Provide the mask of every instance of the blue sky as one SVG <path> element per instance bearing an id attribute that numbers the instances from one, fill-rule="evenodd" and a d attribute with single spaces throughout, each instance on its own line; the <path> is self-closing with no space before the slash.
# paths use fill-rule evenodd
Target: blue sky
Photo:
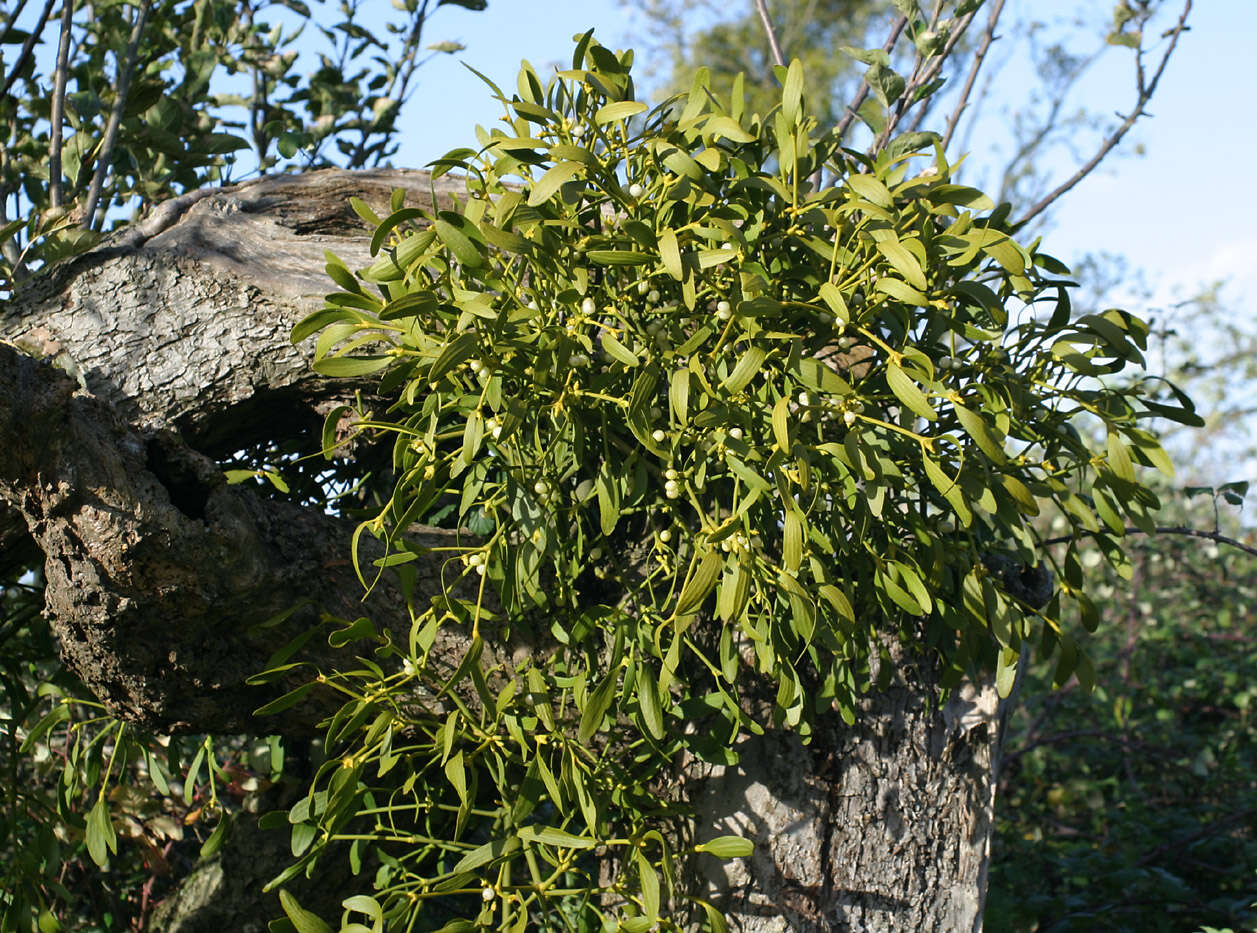
<path id="1" fill-rule="evenodd" d="M 1189 21 L 1192 28 L 1184 37 L 1150 107 L 1151 118 L 1140 122 L 1124 144 L 1142 143 L 1146 156 L 1113 159 L 1064 198 L 1047 237 L 1051 250 L 1067 261 L 1099 248 L 1121 254 L 1146 275 L 1160 301 L 1169 301 L 1217 278 L 1231 281 L 1225 294 L 1237 314 L 1257 314 L 1257 234 L 1257 189 L 1242 180 L 1257 148 L 1257 130 L 1253 125 L 1251 51 L 1257 32 L 1252 20 L 1253 0 L 1198 0 Z M 475 124 L 492 125 L 500 114 L 486 87 L 458 63 L 464 60 L 506 88 L 512 88 L 519 60 L 527 57 L 537 68 L 570 61 L 571 37 L 593 26 L 604 44 L 621 47 L 632 43 L 634 19 L 617 0 L 552 0 L 546 3 L 493 0 L 487 13 L 470 13 L 448 4 L 429 25 L 429 40 L 456 39 L 466 43 L 466 51 L 431 61 L 420 73 L 421 83 L 408 111 L 414 123 L 395 162 L 416 167 L 452 148 L 473 142 Z M 1109 114 L 1129 107 L 1133 98 L 1130 57 L 1117 50 L 1089 73 L 1075 95 L 1091 107 Z M 1013 65 L 1002 76 L 1006 101 L 1015 104 L 1023 87 Z M 1066 12 L 1080 5 L 1066 0 L 1036 3 L 1038 11 Z"/>

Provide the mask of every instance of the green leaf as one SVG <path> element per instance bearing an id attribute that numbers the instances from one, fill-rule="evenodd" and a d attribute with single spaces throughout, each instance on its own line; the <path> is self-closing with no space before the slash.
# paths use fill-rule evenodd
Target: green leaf
<path id="1" fill-rule="evenodd" d="M 683 279 L 684 273 L 678 242 L 675 232 L 670 229 L 666 229 L 659 236 L 660 257 L 666 271 L 674 279 L 679 281 Z"/>
<path id="2" fill-rule="evenodd" d="M 443 768 L 445 774 L 451 785 L 455 790 L 464 806 L 469 806 L 468 788 L 462 750 L 458 749 L 446 761 Z"/>
<path id="3" fill-rule="evenodd" d="M 709 903 L 700 900 L 699 902 L 703 908 L 711 933 L 729 933 L 729 928 L 726 920 L 722 912 Z"/>
<path id="4" fill-rule="evenodd" d="M 783 396 L 775 403 L 772 413 L 772 426 L 775 443 L 783 453 L 789 454 L 791 450 L 788 421 L 790 400 L 788 396 Z"/>
<path id="5" fill-rule="evenodd" d="M 587 250 L 585 256 L 592 262 L 599 265 L 642 265 L 653 261 L 656 257 L 648 253 L 630 250 Z"/>
<path id="6" fill-rule="evenodd" d="M 923 271 L 916 257 L 898 241 L 894 240 L 877 241 L 877 247 L 887 259 L 895 270 L 901 274 L 908 283 L 923 291 L 927 288 L 927 282 Z"/>
<path id="7" fill-rule="evenodd" d="M 923 307 L 928 305 L 929 299 L 924 293 L 901 280 L 889 277 L 879 278 L 875 285 L 875 289 L 909 305 L 919 306 Z"/>
<path id="8" fill-rule="evenodd" d="M 549 169 L 533 186 L 527 200 L 528 207 L 536 207 L 546 202 L 558 191 L 560 187 L 578 174 L 584 171 L 584 166 L 578 162 L 567 161 L 558 163 Z"/>
<path id="9" fill-rule="evenodd" d="M 793 124 L 799 121 L 802 114 L 801 106 L 804 78 L 802 62 L 796 57 L 791 62 L 788 68 L 782 94 L 782 113 L 788 123 Z"/>
<path id="10" fill-rule="evenodd" d="M 819 295 L 829 307 L 839 325 L 845 325 L 850 322 L 851 316 L 846 302 L 840 290 L 830 282 L 823 282 L 819 288 Z"/>
<path id="11" fill-rule="evenodd" d="M 887 373 L 887 383 L 897 398 L 912 412 L 922 418 L 931 421 L 937 419 L 937 415 L 924 394 L 912 379 L 896 364 L 889 363 Z"/>
<path id="12" fill-rule="evenodd" d="M 1115 430 L 1110 430 L 1107 439 L 1107 457 L 1108 463 L 1114 474 L 1119 478 L 1133 483 L 1136 479 L 1129 451 Z"/>
<path id="13" fill-rule="evenodd" d="M 483 844 L 470 851 L 453 867 L 452 872 L 456 874 L 472 871 L 516 850 L 520 847 L 520 839 L 514 836 L 503 839 L 494 840 Z"/>
<path id="14" fill-rule="evenodd" d="M 232 817 L 230 813 L 223 810 L 220 819 L 214 830 L 201 847 L 199 855 L 201 859 L 209 858 L 217 852 L 229 834 L 232 826 Z"/>
<path id="15" fill-rule="evenodd" d="M 433 225 L 437 235 L 449 250 L 462 265 L 468 268 L 477 268 L 483 264 L 485 258 L 474 242 L 464 233 L 451 223 L 439 218 Z"/>
<path id="16" fill-rule="evenodd" d="M 283 910 L 296 929 L 298 933 L 332 933 L 331 927 L 315 914 L 301 907 L 297 899 L 286 890 L 281 888 L 279 892 L 279 896 Z"/>
<path id="17" fill-rule="evenodd" d="M 706 122 L 703 129 L 705 134 L 727 138 L 736 143 L 752 143 L 756 138 L 731 117 L 721 114 L 713 114 Z"/>
<path id="18" fill-rule="evenodd" d="M 684 426 L 688 423 L 688 405 L 691 374 L 689 370 L 682 368 L 674 371 L 670 377 L 669 392 L 669 399 L 672 412 L 678 423 Z"/>
<path id="19" fill-rule="evenodd" d="M 301 685 L 278 698 L 266 704 L 254 711 L 253 716 L 259 716 L 272 715 L 294 706 L 304 698 L 314 687 L 314 683 L 310 682 Z"/>
<path id="20" fill-rule="evenodd" d="M 104 796 L 100 796 L 86 817 L 86 840 L 90 857 L 101 869 L 108 866 L 108 853 L 117 853 L 116 835 L 112 823 L 107 802 Z"/>
<path id="21" fill-rule="evenodd" d="M 880 207 L 889 208 L 893 206 L 893 197 L 884 184 L 871 175 L 861 174 L 855 174 L 847 177 L 845 181 L 846 186 L 859 196 Z"/>
<path id="22" fill-rule="evenodd" d="M 736 836 L 724 835 L 695 846 L 695 851 L 712 855 L 721 859 L 744 858 L 751 856 L 754 851 L 754 844 L 751 840 Z"/>
<path id="23" fill-rule="evenodd" d="M 660 883 L 657 875 L 653 867 L 640 849 L 634 849 L 634 858 L 642 891 L 643 919 L 649 920 L 652 926 L 658 918 L 660 903 Z"/>
<path id="24" fill-rule="evenodd" d="M 584 745 L 598 732 L 611 704 L 619 678 L 619 668 L 611 669 L 587 699 L 578 728 L 578 740 Z"/>
<path id="25" fill-rule="evenodd" d="M 477 353 L 478 349 L 478 335 L 473 332 L 466 332 L 456 336 L 446 344 L 428 372 L 427 378 L 430 383 L 438 382 L 445 374 Z"/>
<path id="26" fill-rule="evenodd" d="M 587 849 L 595 847 L 597 841 L 593 839 L 574 835 L 558 828 L 534 824 L 524 826 L 519 829 L 518 834 L 521 841 L 572 849 Z"/>
<path id="27" fill-rule="evenodd" d="M 759 371 L 767 357 L 767 352 L 758 346 L 752 345 L 745 351 L 734 369 L 722 383 L 722 387 L 732 395 L 742 391 L 750 382 Z"/>
<path id="28" fill-rule="evenodd" d="M 658 684 L 653 672 L 647 664 L 639 663 L 637 674 L 637 694 L 643 723 L 649 735 L 658 741 L 664 738 L 665 733 L 661 700 Z"/>
<path id="29" fill-rule="evenodd" d="M 601 125 L 626 119 L 646 111 L 648 107 L 645 103 L 638 101 L 617 101 L 603 106 L 595 114 L 594 120 L 596 124 Z"/>
<path id="30" fill-rule="evenodd" d="M 998 464 L 1007 463 L 1007 457 L 1003 449 L 1002 443 L 993 435 L 984 418 L 978 413 L 970 410 L 962 405 L 956 404 L 953 409 L 964 430 L 974 441 L 985 455 Z"/>
<path id="31" fill-rule="evenodd" d="M 1006 699 L 1010 694 L 1015 683 L 1019 658 L 1019 652 L 1011 648 L 1004 648 L 999 651 L 997 658 L 996 679 L 997 693 L 1001 699 Z"/>
<path id="32" fill-rule="evenodd" d="M 313 370 L 322 375 L 337 378 L 353 378 L 377 372 L 389 365 L 393 358 L 385 355 L 375 356 L 353 356 L 331 357 L 315 361 L 311 365 Z"/>
<path id="33" fill-rule="evenodd" d="M 692 572 L 685 584 L 677 600 L 675 615 L 680 616 L 688 615 L 697 609 L 716 584 L 724 561 L 719 551 L 709 549 L 702 552 L 701 558 L 697 558 L 697 563 L 692 565 Z"/>

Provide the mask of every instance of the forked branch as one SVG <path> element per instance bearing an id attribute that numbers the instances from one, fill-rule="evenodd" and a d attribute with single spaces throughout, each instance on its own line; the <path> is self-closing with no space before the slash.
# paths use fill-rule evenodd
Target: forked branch
<path id="1" fill-rule="evenodd" d="M 1136 57 L 1137 81 L 1138 94 L 1136 104 L 1122 122 L 1102 143 L 1094 155 L 1069 178 L 1035 204 L 1013 224 L 1015 228 L 1023 227 L 1040 214 L 1092 172 L 1100 163 L 1119 143 L 1144 113 L 1144 109 L 1153 95 L 1181 35 L 1188 28 L 1186 22 L 1193 5 L 1193 0 L 1185 0 L 1184 8 L 1175 25 L 1164 36 L 1169 38 L 1169 43 L 1150 81 L 1143 66 L 1142 47 Z"/>
<path id="2" fill-rule="evenodd" d="M 959 99 L 948 121 L 942 141 L 942 148 L 946 150 L 953 136 L 960 119 L 966 109 L 978 76 L 990 47 L 995 39 L 995 30 L 1003 9 L 1005 0 L 995 0 L 987 25 L 973 60 Z"/>
<path id="3" fill-rule="evenodd" d="M 870 88 L 866 80 L 862 80 L 856 93 L 845 109 L 844 115 L 835 128 L 835 136 L 839 141 L 844 136 L 868 95 Z M 890 53 L 907 24 L 907 18 L 901 15 L 896 20 L 885 43 L 882 48 L 885 53 Z"/>

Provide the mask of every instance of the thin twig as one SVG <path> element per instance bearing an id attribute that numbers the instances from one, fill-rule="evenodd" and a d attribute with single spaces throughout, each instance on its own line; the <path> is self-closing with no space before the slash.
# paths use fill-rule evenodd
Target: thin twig
<path id="1" fill-rule="evenodd" d="M 54 89 L 51 103 L 49 157 L 49 185 L 50 207 L 57 208 L 63 204 L 62 149 L 65 98 L 68 76 L 68 61 L 74 0 L 63 0 L 60 28 L 60 36 L 54 76 Z"/>
<path id="2" fill-rule="evenodd" d="M 919 74 L 915 71 L 900 97 L 898 104 L 893 115 L 889 117 L 886 124 L 869 151 L 870 155 L 876 152 L 886 145 L 902 117 L 916 102 L 911 99 L 918 89 L 927 85 L 935 78 L 976 15 L 976 10 L 960 18 L 952 29 L 942 50 L 936 55 L 931 57 L 928 64 Z"/>
<path id="3" fill-rule="evenodd" d="M 866 80 L 862 80 L 860 86 L 855 95 L 845 109 L 844 115 L 835 128 L 835 138 L 840 141 L 849 128 L 859 109 L 868 95 L 870 88 Z M 889 54 L 893 48 L 907 23 L 907 18 L 901 15 L 896 20 L 886 41 L 883 46 L 883 51 Z"/>
<path id="4" fill-rule="evenodd" d="M 1060 197 L 1069 191 L 1094 170 L 1107 155 L 1122 139 L 1144 112 L 1144 108 L 1152 96 L 1182 33 L 1186 30 L 1186 21 L 1193 5 L 1192 0 L 1185 0 L 1184 9 L 1175 26 L 1168 32 L 1170 42 L 1150 82 L 1145 81 L 1141 57 L 1142 49 L 1137 57 L 1138 83 L 1138 98 L 1135 106 L 1119 127 L 1103 142 L 1093 157 L 1072 176 L 1029 209 L 1025 215 L 1015 222 L 1014 228 L 1022 227 L 1045 210 Z"/>
<path id="5" fill-rule="evenodd" d="M 106 175 L 109 170 L 129 92 L 131 81 L 138 62 L 139 47 L 152 0 L 142 0 L 136 14 L 124 59 L 120 62 L 116 82 L 117 88 L 116 97 L 102 142 L 101 149 L 87 198 L 82 225 L 83 229 L 92 229 L 97 226 L 94 222 L 98 204 Z"/>
<path id="6" fill-rule="evenodd" d="M 28 36 L 17 58 L 0 91 L 0 97 L 6 97 L 24 68 L 33 51 L 34 46 L 37 42 L 51 12 L 55 0 L 47 0 L 37 23 Z"/>
<path id="7" fill-rule="evenodd" d="M 946 150 L 962 115 L 966 108 L 975 83 L 989 49 L 995 38 L 995 30 L 1006 0 L 996 0 L 991 13 L 979 47 L 976 52 L 958 102 L 947 123 L 941 146 Z"/>
<path id="8" fill-rule="evenodd" d="M 766 34 L 775 63 L 784 67 L 785 63 L 773 24 L 767 9 L 766 0 L 755 0 L 756 6 Z"/>
<path id="9" fill-rule="evenodd" d="M 1253 556 L 1257 556 L 1257 547 L 1250 545 L 1218 532 L 1205 531 L 1184 526 L 1159 526 L 1154 528 L 1153 534 L 1159 535 L 1163 534 L 1195 537 L 1209 540 L 1230 546 Z M 1044 540 L 1040 546 L 1047 546 L 1072 542 L 1076 536 L 1066 535 Z M 1140 534 L 1149 534 L 1142 529 L 1127 526 L 1122 533 L 1127 535 Z"/>

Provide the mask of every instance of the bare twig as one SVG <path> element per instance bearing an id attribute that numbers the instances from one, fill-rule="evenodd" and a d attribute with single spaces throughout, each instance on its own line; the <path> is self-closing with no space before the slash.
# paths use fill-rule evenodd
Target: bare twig
<path id="1" fill-rule="evenodd" d="M 976 52 L 959 99 L 947 123 L 941 146 L 946 150 L 962 115 L 966 109 L 975 83 L 989 49 L 996 37 L 995 30 L 1006 0 L 996 0 L 993 7 L 979 47 Z"/>
<path id="2" fill-rule="evenodd" d="M 65 97 L 68 77 L 68 61 L 74 0 L 63 0 L 60 28 L 60 36 L 54 76 L 54 88 L 51 102 L 49 156 L 49 185 L 50 207 L 59 208 L 63 202 L 62 165 L 62 147 Z"/>
<path id="3" fill-rule="evenodd" d="M 867 96 L 870 89 L 865 79 L 845 109 L 844 115 L 835 128 L 835 138 L 839 140 L 845 135 L 860 108 Z M 896 20 L 886 41 L 883 46 L 883 51 L 889 54 L 907 24 L 907 18 L 901 15 Z"/>
<path id="4" fill-rule="evenodd" d="M 942 50 L 930 58 L 928 64 L 921 70 L 915 69 L 911 78 L 900 97 L 894 113 L 889 117 L 885 126 L 870 149 L 870 154 L 878 151 L 888 142 L 903 116 L 915 103 L 912 98 L 916 91 L 933 81 L 961 38 L 967 30 L 976 14 L 976 10 L 960 18 L 953 27 Z"/>
<path id="5" fill-rule="evenodd" d="M 1152 533 L 1159 535 L 1173 535 L 1195 537 L 1209 540 L 1229 546 L 1253 556 L 1257 556 L 1257 547 L 1245 543 L 1216 531 L 1206 531 L 1185 526 L 1157 526 Z M 1041 546 L 1047 546 L 1071 542 L 1076 539 L 1072 534 L 1047 539 L 1041 542 Z M 1140 534 L 1149 534 L 1145 531 L 1134 527 L 1126 527 L 1122 533 L 1127 535 Z"/>
<path id="6" fill-rule="evenodd" d="M 419 59 L 420 44 L 428 16 L 429 0 L 423 0 L 412 14 L 412 25 L 403 42 L 403 57 L 386 88 L 380 96 L 396 100 L 399 110 L 407 102 L 413 91 L 409 86 L 419 65 L 431 58 Z M 383 138 L 368 147 L 368 142 L 373 133 L 369 121 L 364 121 L 359 140 L 346 164 L 346 168 L 363 168 L 371 158 L 380 159 L 386 155 L 386 146 L 394 133 L 387 131 L 380 131 Z"/>
<path id="7" fill-rule="evenodd" d="M 47 0 L 36 25 L 31 31 L 4 82 L 3 86 L 0 90 L 0 97 L 7 96 L 11 88 L 18 78 L 30 57 L 51 12 L 55 0 Z"/>
<path id="8" fill-rule="evenodd" d="M 1012 189 L 1018 178 L 1018 167 L 1030 164 L 1030 156 L 1043 145 L 1060 126 L 1059 120 L 1070 90 L 1103 53 L 1103 47 L 1084 59 L 1067 75 L 1062 83 L 1056 86 L 1048 112 L 1039 128 L 1022 143 L 1008 161 L 1002 176 L 996 201 L 1010 200 Z"/>
<path id="9" fill-rule="evenodd" d="M 769 14 L 765 0 L 755 0 L 756 6 L 767 37 L 774 60 L 777 65 L 784 66 L 785 63 L 775 30 Z"/>
<path id="10" fill-rule="evenodd" d="M 96 221 L 97 208 L 105 178 L 111 167 L 113 149 L 116 144 L 132 78 L 137 65 L 140 41 L 151 5 L 151 0 L 142 0 L 136 13 L 124 59 L 119 62 L 116 84 L 116 97 L 102 142 L 96 167 L 88 193 L 82 224 L 83 229 L 92 229 L 97 226 Z"/>
<path id="11" fill-rule="evenodd" d="M 1030 208 L 1026 214 L 1015 222 L 1014 228 L 1022 227 L 1041 213 L 1093 171 L 1107 155 L 1122 139 L 1144 112 L 1144 108 L 1153 95 L 1181 35 L 1187 29 L 1186 22 L 1193 5 L 1192 0 L 1185 0 L 1183 11 L 1176 24 L 1167 34 L 1170 42 L 1151 80 L 1146 80 L 1142 60 L 1142 49 L 1137 55 L 1137 74 L 1138 96 L 1135 106 L 1117 129 L 1105 139 L 1095 154 L 1068 179 Z"/>

